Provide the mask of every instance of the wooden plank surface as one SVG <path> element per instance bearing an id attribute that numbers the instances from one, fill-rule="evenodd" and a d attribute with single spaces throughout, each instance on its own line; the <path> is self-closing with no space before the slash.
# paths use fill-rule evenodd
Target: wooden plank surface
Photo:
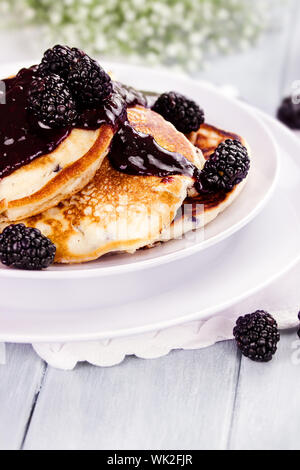
<path id="1" fill-rule="evenodd" d="M 273 363 L 259 366 L 245 359 L 241 361 L 233 343 L 228 342 L 200 351 L 177 351 L 164 358 L 148 361 L 128 357 L 123 364 L 106 370 L 82 364 L 70 373 L 49 368 L 33 353 L 30 346 L 8 345 L 7 365 L 0 367 L 0 449 L 21 448 L 29 449 L 174 448 L 222 449 L 228 447 L 233 449 L 252 448 L 298 448 L 298 404 L 299 374 L 293 359 L 292 345 L 296 338 L 294 332 L 283 335 L 278 354 Z M 299 57 L 300 29 L 299 0 L 289 0 L 283 19 L 285 28 L 268 35 L 255 50 L 219 60 L 199 76 L 219 84 L 228 83 L 237 86 L 245 100 L 273 114 L 282 94 L 290 89 L 292 81 L 300 78 L 300 62 Z"/>
<path id="2" fill-rule="evenodd" d="M 278 354 L 270 364 L 257 364 L 244 358 L 242 360 L 237 393 L 237 397 L 232 427 L 229 439 L 229 448 L 234 449 L 267 450 L 271 449 L 282 450 L 300 450 L 300 442 L 299 438 L 300 430 L 300 376 L 299 372 L 300 364 L 300 343 L 297 339 L 295 331 L 283 334 L 279 346 Z"/>
<path id="3" fill-rule="evenodd" d="M 227 342 L 208 349 L 187 352 L 179 351 L 173 352 L 166 357 L 154 360 L 145 360 L 134 358 L 127 358 L 121 365 L 106 369 L 82 365 L 72 372 L 64 372 L 49 368 L 31 423 L 24 446 L 25 449 L 152 449 L 189 449 L 222 448 L 226 445 L 239 369 L 239 356 L 233 342 Z"/>
<path id="4" fill-rule="evenodd" d="M 6 358 L 6 365 L 0 367 L 0 450 L 16 449 L 21 448 L 24 436 L 30 423 L 31 415 L 34 409 L 35 405 L 42 382 L 46 366 L 44 362 L 35 354 L 30 345 L 7 345 Z"/>

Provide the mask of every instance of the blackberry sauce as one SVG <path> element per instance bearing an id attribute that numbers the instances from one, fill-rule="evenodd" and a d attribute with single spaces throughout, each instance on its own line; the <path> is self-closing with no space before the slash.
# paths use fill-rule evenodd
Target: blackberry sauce
<path id="1" fill-rule="evenodd" d="M 228 194 L 223 191 L 218 191 L 220 192 L 212 193 L 199 193 L 197 196 L 193 197 L 187 197 L 184 202 L 184 204 L 187 204 L 192 205 L 193 209 L 193 215 L 197 217 L 197 205 L 201 204 L 204 205 L 205 209 L 211 209 L 217 206 L 225 200 Z"/>
<path id="2" fill-rule="evenodd" d="M 192 177 L 196 180 L 200 172 L 198 168 L 192 164 L 189 160 L 179 153 L 167 151 L 158 144 L 151 135 L 143 134 L 132 127 L 127 120 L 121 126 L 118 132 L 114 137 L 109 155 L 110 161 L 113 167 L 118 171 L 133 175 L 165 177 L 171 175 L 181 174 Z"/>
<path id="3" fill-rule="evenodd" d="M 0 178 L 7 176 L 22 166 L 28 164 L 36 158 L 54 151 L 65 138 L 70 134 L 72 127 L 53 129 L 40 123 L 32 114 L 27 111 L 27 96 L 29 87 L 35 76 L 37 67 L 34 66 L 28 69 L 22 69 L 14 78 L 4 79 L 6 103 L 0 105 Z M 114 81 L 113 91 L 101 108 L 84 110 L 79 113 L 78 121 L 75 126 L 79 128 L 94 130 L 105 124 L 111 125 L 116 131 L 127 118 L 126 111 L 127 107 L 139 104 L 146 106 L 148 100 L 141 94 Z"/>
<path id="4" fill-rule="evenodd" d="M 4 80 L 6 91 L 6 104 L 0 104 L 0 178 L 7 176 L 20 167 L 31 162 L 31 161 L 40 156 L 52 152 L 68 135 L 71 129 L 50 129 L 38 124 L 27 112 L 26 108 L 27 92 L 35 72 L 35 68 L 20 70 L 16 77 Z"/>
<path id="5" fill-rule="evenodd" d="M 83 110 L 80 114 L 76 124 L 76 127 L 87 129 L 97 129 L 104 124 L 110 124 L 116 131 L 127 119 L 127 115 L 126 111 L 128 107 L 131 107 L 136 105 L 147 106 L 147 100 L 143 94 L 118 82 L 113 82 L 113 90 L 111 94 L 99 109 L 89 109 Z"/>

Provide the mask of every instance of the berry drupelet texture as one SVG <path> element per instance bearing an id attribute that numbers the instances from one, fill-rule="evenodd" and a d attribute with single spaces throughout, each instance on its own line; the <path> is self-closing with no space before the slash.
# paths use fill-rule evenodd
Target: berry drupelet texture
<path id="1" fill-rule="evenodd" d="M 77 117 L 76 106 L 70 91 L 66 84 L 58 75 L 52 74 L 42 78 L 38 76 L 31 84 L 31 86 L 28 92 L 28 101 L 27 99 L 28 110 L 34 114 L 39 121 L 50 127 L 64 127 L 73 125 Z"/>
<path id="2" fill-rule="evenodd" d="M 197 188 L 199 192 L 204 191 L 212 192 L 221 191 L 229 192 L 238 184 L 247 177 L 250 167 L 250 161 L 247 149 L 239 141 L 228 139 L 219 145 L 215 151 L 206 162 L 201 172 Z"/>
<path id="3" fill-rule="evenodd" d="M 273 317 L 268 313 L 264 311 L 259 310 L 255 312 L 238 318 L 236 325 L 233 331 L 233 334 L 236 340 L 237 344 L 243 355 L 254 361 L 261 362 L 267 362 L 271 360 L 277 349 L 277 344 L 280 340 L 280 336 L 277 323 Z"/>
<path id="4" fill-rule="evenodd" d="M 32 270 L 40 270 L 48 267 L 53 263 L 55 255 L 56 249 L 55 245 L 36 228 L 27 227 L 23 224 L 12 224 L 5 228 L 0 235 L 0 261 L 7 266 L 12 266 L 19 269 Z"/>
<path id="5" fill-rule="evenodd" d="M 288 126 L 289 128 L 294 129 L 300 129 L 300 103 L 293 102 L 293 101 L 292 97 L 287 97 L 282 101 L 281 105 L 278 110 L 277 115 L 278 119 Z"/>
<path id="6" fill-rule="evenodd" d="M 50 74 L 56 74 L 60 76 L 66 80 L 70 71 L 74 66 L 79 59 L 86 55 L 84 52 L 76 48 L 71 48 L 67 46 L 60 45 L 56 45 L 45 52 L 41 62 L 38 67 L 37 72 L 39 76 L 44 77 Z"/>
<path id="7" fill-rule="evenodd" d="M 112 82 L 110 77 L 96 61 L 87 56 L 86 56 L 79 60 L 73 69 L 69 73 L 67 82 L 78 104 L 83 108 L 92 108 L 97 106 L 103 102 L 112 92 Z"/>
<path id="8" fill-rule="evenodd" d="M 179 131 L 185 134 L 198 130 L 201 125 L 204 121 L 204 112 L 197 103 L 176 92 L 171 92 L 167 93 L 162 93 L 151 108 L 156 112 L 164 117 L 168 121 L 172 123 Z"/>

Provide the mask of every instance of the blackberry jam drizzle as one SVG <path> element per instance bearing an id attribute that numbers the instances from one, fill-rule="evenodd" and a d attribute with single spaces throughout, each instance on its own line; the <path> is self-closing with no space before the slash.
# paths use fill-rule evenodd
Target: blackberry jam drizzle
<path id="1" fill-rule="evenodd" d="M 201 171 L 185 157 L 179 153 L 167 151 L 159 145 L 151 135 L 141 133 L 132 127 L 127 120 L 121 126 L 118 132 L 114 137 L 109 156 L 112 166 L 119 171 L 132 175 L 165 177 L 165 176 L 182 174 L 196 179 Z"/>
<path id="2" fill-rule="evenodd" d="M 119 129 L 114 137 L 109 154 L 110 163 L 118 171 L 132 175 L 164 177 L 181 174 L 193 178 L 196 182 L 200 176 L 200 171 L 196 166 L 180 153 L 168 151 L 159 145 L 152 136 L 138 131 L 129 122 L 126 114 L 126 118 L 120 123 Z M 149 103 L 153 100 L 153 96 L 147 96 L 142 93 L 130 88 L 127 88 L 121 85 L 121 89 L 125 98 L 128 107 L 138 105 L 149 107 Z"/>
<path id="3" fill-rule="evenodd" d="M 50 129 L 45 126 L 39 124 L 27 111 L 27 94 L 29 86 L 32 81 L 35 69 L 23 69 L 13 78 L 7 79 L 3 81 L 5 88 L 5 104 L 0 104 L 0 178 L 7 176 L 20 167 L 29 163 L 40 156 L 52 152 L 69 134 L 71 129 L 62 128 L 58 129 Z"/>
<path id="4" fill-rule="evenodd" d="M 181 174 L 192 177 L 197 181 L 200 170 L 181 154 L 174 152 L 170 152 L 158 145 L 152 136 L 143 134 L 132 127 L 127 119 L 127 108 L 137 105 L 148 106 L 147 99 L 143 94 L 131 88 L 113 81 L 113 91 L 101 107 L 94 109 L 79 110 L 79 116 L 74 126 L 56 129 L 45 126 L 27 111 L 27 96 L 30 85 L 36 74 L 36 65 L 28 69 L 22 69 L 15 77 L 4 80 L 6 91 L 6 104 L 0 104 L 0 178 L 7 176 L 17 169 L 39 157 L 55 150 L 64 139 L 68 137 L 73 127 L 91 130 L 95 130 L 104 124 L 112 126 L 116 133 L 113 139 L 109 156 L 111 164 L 118 171 L 134 175 L 165 177 L 171 175 Z"/>

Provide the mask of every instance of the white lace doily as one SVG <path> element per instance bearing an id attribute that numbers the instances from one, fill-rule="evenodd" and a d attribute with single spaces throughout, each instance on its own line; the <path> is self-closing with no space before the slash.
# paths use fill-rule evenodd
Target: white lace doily
<path id="1" fill-rule="evenodd" d="M 127 355 L 134 355 L 141 358 L 148 359 L 152 359 L 167 355 L 172 349 L 183 349 L 187 350 L 204 348 L 212 345 L 220 341 L 232 339 L 232 331 L 237 317 L 216 316 L 204 321 L 197 321 L 163 330 L 141 335 L 124 338 L 89 342 L 71 343 L 34 344 L 33 347 L 39 356 L 43 358 L 46 362 L 54 367 L 69 370 L 74 368 L 78 362 L 86 361 L 97 366 L 112 366 L 121 363 Z M 281 329 L 291 328 L 297 326 L 297 309 L 291 310 L 279 311 L 276 313 L 272 312 L 274 316 L 277 320 Z"/>

